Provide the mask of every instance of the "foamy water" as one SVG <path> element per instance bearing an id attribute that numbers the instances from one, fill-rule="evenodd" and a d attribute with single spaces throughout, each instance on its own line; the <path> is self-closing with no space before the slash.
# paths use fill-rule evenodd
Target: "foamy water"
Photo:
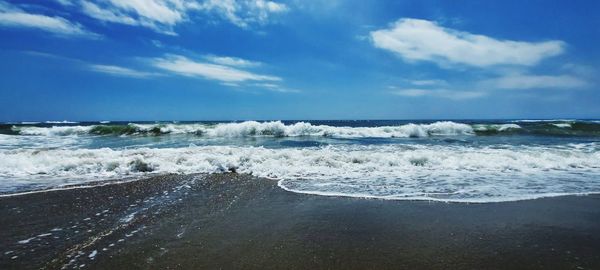
<path id="1" fill-rule="evenodd" d="M 537 127 L 528 122 L 464 123 L 446 121 L 422 123 L 377 124 L 331 125 L 302 122 L 251 122 L 242 123 L 134 124 L 97 128 L 101 125 L 10 126 L 11 134 L 0 135 L 0 192 L 7 193 L 58 187 L 108 179 L 141 178 L 154 174 L 175 173 L 182 174 L 236 172 L 274 179 L 282 188 L 294 192 L 333 196 L 345 196 L 405 200 L 432 200 L 466 202 L 490 202 L 519 200 L 573 194 L 587 194 L 600 192 L 600 145 L 593 134 L 553 135 L 536 136 L 531 130 L 546 128 L 552 132 L 577 127 L 580 123 L 557 123 L 533 122 Z"/>
<path id="2" fill-rule="evenodd" d="M 236 137 L 259 136 L 291 137 L 300 136 L 325 136 L 346 138 L 365 137 L 381 138 L 404 137 L 421 137 L 445 135 L 463 135 L 474 134 L 474 130 L 470 125 L 448 121 L 436 122 L 429 124 L 408 124 L 396 126 L 366 127 L 358 127 L 315 125 L 306 122 L 302 122 L 286 125 L 280 121 L 264 122 L 249 121 L 238 123 L 226 123 L 213 125 L 199 124 L 129 124 L 125 126 L 116 126 L 111 130 L 109 125 L 105 130 L 102 125 L 93 125 L 83 126 L 79 125 L 42 127 L 28 126 L 12 127 L 11 129 L 21 135 L 60 136 L 95 134 L 101 135 L 113 133 L 121 135 L 144 134 L 148 133 L 161 134 L 194 134 L 209 137 Z M 482 126 L 477 128 L 484 130 L 491 128 L 503 129 L 503 124 L 497 127 L 493 126 L 488 127 Z M 512 127 L 517 124 L 506 124 Z"/>

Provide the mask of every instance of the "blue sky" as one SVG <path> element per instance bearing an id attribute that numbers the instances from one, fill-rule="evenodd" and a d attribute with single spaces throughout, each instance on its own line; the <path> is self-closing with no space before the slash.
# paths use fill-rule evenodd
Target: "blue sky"
<path id="1" fill-rule="evenodd" d="M 290 119 L 456 119 L 497 118 L 600 118 L 600 94 L 598 87 L 600 55 L 600 1 L 357 1 L 179 0 L 70 0 L 14 1 L 0 0 L 0 121 L 72 120 L 199 120 Z"/>

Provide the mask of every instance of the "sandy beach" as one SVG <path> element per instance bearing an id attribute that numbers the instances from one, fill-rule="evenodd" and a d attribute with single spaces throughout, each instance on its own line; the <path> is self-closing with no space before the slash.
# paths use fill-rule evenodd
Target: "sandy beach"
<path id="1" fill-rule="evenodd" d="M 600 196 L 570 196 L 513 202 L 476 204 L 417 201 L 397 201 L 305 195 L 288 192 L 278 188 L 275 181 L 241 174 L 214 174 L 210 175 L 168 175 L 127 183 L 38 193 L 0 198 L 0 247 L 0 269 L 58 269 L 62 268 L 123 269 L 406 269 L 599 269 L 600 263 Z"/>

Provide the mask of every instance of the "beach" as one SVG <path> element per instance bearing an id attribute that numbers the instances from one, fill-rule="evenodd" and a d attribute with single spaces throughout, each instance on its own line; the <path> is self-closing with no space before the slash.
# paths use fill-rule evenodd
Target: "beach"
<path id="1" fill-rule="evenodd" d="M 0 0 L 0 270 L 23 269 L 305 269 L 514 270 L 547 269 L 600 270 L 600 30 L 600 1 L 414 1 L 182 0 Z"/>
<path id="2" fill-rule="evenodd" d="M 218 174 L 167 175 L 121 183 L 0 197 L 0 247 L 0 269 L 75 269 L 312 269 L 600 269 L 600 195 L 568 196 L 498 203 L 450 203 L 427 201 L 409 201 L 320 196 L 288 192 L 278 187 L 276 181 L 237 173 Z"/>

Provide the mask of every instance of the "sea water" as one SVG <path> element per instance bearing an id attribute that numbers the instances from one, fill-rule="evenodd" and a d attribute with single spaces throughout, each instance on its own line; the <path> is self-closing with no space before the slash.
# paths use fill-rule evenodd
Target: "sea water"
<path id="1" fill-rule="evenodd" d="M 5 195 L 46 189 L 91 184 L 106 180 L 140 179 L 152 175 L 172 173 L 182 174 L 235 172 L 273 179 L 282 188 L 289 191 L 309 194 L 405 200 L 432 200 L 462 202 L 491 202 L 520 200 L 563 195 L 600 193 L 600 120 L 555 119 L 541 120 L 368 121 L 252 121 L 228 122 L 29 122 L 0 124 L 0 193 Z"/>

